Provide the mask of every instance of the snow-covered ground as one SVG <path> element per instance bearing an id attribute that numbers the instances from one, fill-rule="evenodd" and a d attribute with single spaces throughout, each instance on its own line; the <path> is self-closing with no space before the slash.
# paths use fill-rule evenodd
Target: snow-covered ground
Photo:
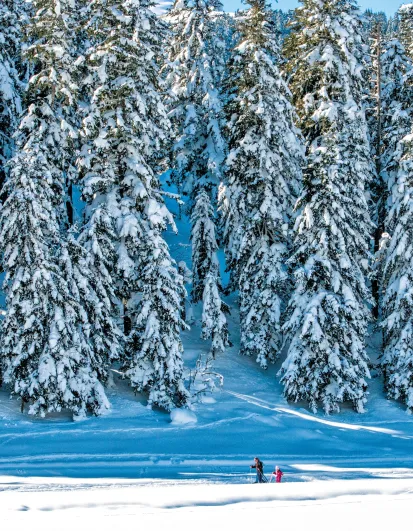
<path id="1" fill-rule="evenodd" d="M 22 481 L 15 478 L 3 478 L 1 486 L 4 490 L 0 494 L 2 525 L 4 529 L 80 530 L 87 529 L 112 530 L 114 525 L 132 528 L 159 530 L 169 529 L 190 530 L 258 529 L 303 530 L 346 530 L 373 529 L 377 531 L 395 528 L 400 529 L 410 521 L 413 498 L 413 479 L 329 481 L 264 485 L 212 485 L 201 482 L 139 481 L 111 481 L 43 480 L 35 478 Z"/>

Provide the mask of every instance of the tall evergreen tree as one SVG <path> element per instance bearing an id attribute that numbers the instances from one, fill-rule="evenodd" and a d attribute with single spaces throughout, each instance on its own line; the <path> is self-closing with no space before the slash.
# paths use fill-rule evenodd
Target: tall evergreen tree
<path id="1" fill-rule="evenodd" d="M 76 109 L 75 104 L 78 88 L 72 77 L 73 63 L 76 58 L 76 49 L 74 45 L 71 23 L 74 8 L 71 1 L 37 0 L 33 2 L 34 14 L 28 26 L 27 36 L 29 44 L 25 54 L 32 65 L 34 73 L 29 82 L 25 96 L 25 101 L 28 111 L 20 126 L 20 138 L 25 150 L 40 151 L 47 160 L 48 166 L 53 178 L 54 203 L 59 213 L 58 218 L 61 227 L 67 226 L 66 207 L 66 184 L 68 176 L 75 174 L 74 161 L 74 146 L 73 141 L 77 136 L 74 114 Z"/>
<path id="2" fill-rule="evenodd" d="M 223 198 L 223 213 L 225 217 L 224 238 L 233 287 L 239 290 L 241 330 L 241 353 L 255 357 L 262 367 L 275 360 L 282 345 L 281 318 L 283 299 L 288 287 L 288 277 L 285 263 L 288 252 L 288 236 L 291 213 L 300 185 L 303 151 L 298 132 L 294 125 L 295 116 L 290 100 L 290 93 L 282 78 L 277 65 L 278 50 L 272 12 L 263 0 L 250 0 L 250 9 L 239 16 L 239 40 L 229 65 L 228 82 L 228 101 L 225 108 L 228 123 L 227 127 L 229 150 Z"/>
<path id="3" fill-rule="evenodd" d="M 379 253 L 381 238 L 384 231 L 384 221 L 386 214 L 387 189 L 382 169 L 383 135 L 383 103 L 382 98 L 383 80 L 382 63 L 383 47 L 385 43 L 385 30 L 386 22 L 385 17 L 366 12 L 370 15 L 366 35 L 371 45 L 371 61 L 367 61 L 367 69 L 370 75 L 370 89 L 366 96 L 368 103 L 366 110 L 367 123 L 369 128 L 371 152 L 376 171 L 373 179 L 369 184 L 369 203 L 372 221 L 375 225 L 374 238 L 374 254 Z M 379 313 L 379 280 L 377 271 L 372 276 L 372 293 L 375 302 L 372 314 L 377 318 Z"/>
<path id="4" fill-rule="evenodd" d="M 388 39 L 378 26 L 373 44 L 373 81 L 375 97 L 374 114 L 370 119 L 372 126 L 372 136 L 373 150 L 376 166 L 376 179 L 372 188 L 376 217 L 375 246 L 376 260 L 375 271 L 372 282 L 373 294 L 376 300 L 375 312 L 377 317 L 382 304 L 380 292 L 383 291 L 382 271 L 384 251 L 381 241 L 384 231 L 388 234 L 395 227 L 388 216 L 392 201 L 392 188 L 397 185 L 397 174 L 403 150 L 401 139 L 410 132 L 412 113 L 412 84 L 411 80 L 412 68 L 412 62 L 405 53 L 403 46 L 397 39 Z"/>
<path id="5" fill-rule="evenodd" d="M 411 118 L 412 92 L 411 88 L 412 64 L 409 58 L 405 53 L 403 45 L 396 39 L 387 39 L 382 24 L 378 24 L 372 31 L 372 81 L 373 103 L 370 108 L 370 115 L 369 119 L 371 136 L 372 152 L 375 160 L 376 170 L 375 179 L 371 186 L 374 213 L 373 218 L 376 225 L 375 236 L 375 253 L 384 254 L 379 249 L 381 237 L 384 231 L 390 232 L 391 228 L 387 226 L 386 218 L 391 200 L 391 195 L 390 191 L 395 182 L 402 151 L 401 139 L 410 132 Z M 379 297 L 380 269 L 377 269 L 372 281 L 373 294 L 376 300 L 375 315 L 378 316 L 380 303 Z"/>
<path id="6" fill-rule="evenodd" d="M 6 164 L 13 154 L 14 148 L 13 134 L 21 117 L 22 108 L 21 99 L 23 88 L 24 70 L 22 66 L 21 50 L 23 39 L 23 26 L 25 19 L 25 10 L 21 0 L 4 0 L 0 6 L 0 189 L 4 182 L 6 174 Z"/>
<path id="7" fill-rule="evenodd" d="M 158 232 L 154 231 L 146 242 L 142 242 L 139 250 L 142 256 L 143 269 L 141 273 L 142 288 L 141 301 L 137 311 L 134 326 L 128 339 L 124 370 L 135 392 L 144 392 L 148 394 L 148 405 L 155 405 L 168 410 L 185 405 L 189 397 L 183 382 L 183 363 L 182 359 L 183 349 L 180 337 L 180 330 L 187 327 L 181 317 L 180 306 L 184 290 L 182 279 L 169 256 L 167 245 Z"/>
<path id="8" fill-rule="evenodd" d="M 364 190 L 374 174 L 362 101 L 362 88 L 365 78 L 363 70 L 362 23 L 354 2 L 346 0 L 304 0 L 303 6 L 296 10 L 296 20 L 291 34 L 286 41 L 285 54 L 289 62 L 290 85 L 307 145 L 307 163 L 304 173 L 304 192 L 298 203 L 300 211 L 295 228 L 295 247 L 290 263 L 294 270 L 295 289 L 290 301 L 285 329 L 290 343 L 286 359 L 281 368 L 285 396 L 292 401 L 306 400 L 314 412 L 321 403 L 326 412 L 338 411 L 341 402 L 350 401 L 358 412 L 362 412 L 365 404 L 369 373 L 365 342 L 366 328 L 370 313 L 366 303 L 371 299 L 365 280 L 369 261 L 368 245 L 372 230 Z"/>
<path id="9" fill-rule="evenodd" d="M 4 285 L 7 298 L 7 310 L 2 326 L 2 338 L 0 352 L 4 373 L 4 380 L 10 387 L 13 394 L 22 399 L 22 412 L 26 402 L 29 406 L 29 413 L 44 416 L 50 412 L 69 409 L 77 419 L 84 417 L 87 411 L 99 414 L 109 406 L 97 371 L 103 370 L 95 358 L 89 339 L 90 326 L 82 302 L 72 290 L 70 282 L 78 279 L 70 277 L 71 261 L 64 243 L 61 239 L 55 205 L 54 177 L 42 152 L 29 147 L 20 149 L 11 162 L 11 174 L 5 185 L 7 197 L 0 216 L 0 241 L 6 275 Z M 67 266 L 61 267 L 62 260 Z"/>
<path id="10" fill-rule="evenodd" d="M 99 377 L 99 381 L 106 384 L 109 378 L 109 368 L 112 362 L 121 358 L 122 336 L 116 322 L 117 314 L 113 287 L 110 283 L 107 269 L 112 249 L 99 246 L 99 239 L 92 235 L 86 248 L 70 234 L 60 257 L 60 267 L 69 284 L 70 291 L 81 306 L 83 311 L 83 326 L 91 347 L 91 364 Z M 92 225 L 98 232 L 104 226 L 105 219 L 102 219 Z"/>
<path id="11" fill-rule="evenodd" d="M 382 148 L 380 154 L 381 160 L 380 167 L 387 190 L 387 197 L 396 183 L 400 160 L 403 154 L 402 139 L 410 133 L 413 116 L 413 62 L 407 55 L 402 44 L 396 39 L 389 39 L 383 44 L 381 58 L 381 76 L 382 86 L 381 90 L 382 118 Z M 391 224 L 385 223 L 387 233 L 392 231 Z M 389 198 L 390 204 L 393 199 Z"/>
<path id="12" fill-rule="evenodd" d="M 397 12 L 394 14 L 395 15 L 388 18 L 386 37 L 390 39 L 397 38 L 399 31 L 399 16 Z"/>
<path id="13" fill-rule="evenodd" d="M 413 147 L 411 129 L 413 114 L 413 103 L 412 62 L 406 55 L 399 41 L 393 39 L 388 42 L 383 57 L 383 70 L 386 82 L 383 89 L 384 113 L 385 118 L 384 135 L 385 143 L 382 157 L 388 191 L 388 214 L 386 218 L 386 229 L 391 237 L 383 250 L 384 259 L 381 268 L 382 275 L 381 292 L 382 325 L 384 332 L 384 350 L 381 362 L 385 379 L 385 387 L 389 397 L 403 400 L 408 407 L 409 411 L 413 411 L 413 352 L 410 345 L 412 337 L 412 284 L 411 234 L 410 221 L 412 213 L 413 195 Z"/>
<path id="14" fill-rule="evenodd" d="M 173 164 L 172 179 L 181 191 L 189 196 L 192 207 L 199 189 L 206 189 L 214 198 L 216 188 L 221 179 L 225 147 L 221 133 L 222 107 L 220 93 L 220 82 L 224 74 L 225 42 L 216 32 L 216 9 L 223 9 L 219 0 L 177 0 L 168 15 L 168 20 L 173 33 L 166 71 L 166 77 L 170 93 L 168 105 L 176 139 L 173 149 Z"/>
<path id="15" fill-rule="evenodd" d="M 218 264 L 214 264 L 207 275 L 203 292 L 202 334 L 201 337 L 204 339 L 211 339 L 211 347 L 210 352 L 213 359 L 219 354 L 223 353 L 227 347 L 231 346 L 226 315 L 229 311 L 228 306 L 221 300 L 220 291 L 220 281 L 218 271 Z"/>
<path id="16" fill-rule="evenodd" d="M 194 303 L 198 302 L 202 300 L 206 277 L 211 270 L 217 263 L 216 253 L 218 248 L 215 231 L 215 214 L 208 193 L 203 189 L 197 196 L 193 211 L 191 218 L 192 262 L 193 268 L 192 289 L 191 298 Z"/>
<path id="17" fill-rule="evenodd" d="M 1 243 L 7 300 L 7 311 L 2 327 L 2 358 L 5 368 L 5 379 L 14 393 L 22 398 L 22 409 L 26 402 L 30 404 L 30 412 L 44 416 L 47 412 L 70 409 L 76 417 L 83 417 L 88 409 L 97 415 L 109 406 L 101 383 L 107 377 L 107 364 L 103 363 L 101 353 L 94 350 L 97 337 L 89 319 L 86 278 L 78 273 L 76 262 L 72 263 L 71 246 L 62 234 L 65 218 L 65 184 L 73 158 L 72 139 L 77 134 L 71 121 L 77 86 L 72 82 L 70 73 L 74 57 L 70 28 L 71 4 L 53 0 L 36 0 L 33 5 L 34 15 L 30 22 L 27 54 L 34 66 L 35 74 L 31 77 L 26 94 L 28 110 L 20 125 L 18 150 L 11 162 L 11 175 L 5 186 L 7 199 L 0 214 Z M 81 278 L 83 285 L 78 287 Z"/>
<path id="18" fill-rule="evenodd" d="M 225 348 L 230 345 L 226 316 L 229 311 L 228 306 L 222 301 L 221 296 L 223 292 L 219 272 L 219 264 L 217 256 L 218 247 L 215 234 L 214 211 L 207 192 L 203 189 L 197 196 L 191 219 L 192 225 L 192 263 L 197 265 L 193 268 L 192 291 L 192 302 L 203 301 L 202 325 L 202 339 L 212 339 L 211 352 L 214 359 L 218 353 L 224 352 Z"/>
<path id="19" fill-rule="evenodd" d="M 384 351 L 381 362 L 384 374 L 385 388 L 389 397 L 402 400 L 407 406 L 409 411 L 413 413 L 413 351 L 412 347 L 413 331 L 413 279 L 412 272 L 413 258 L 411 221 L 413 213 L 413 135 L 409 134 L 404 139 L 405 152 L 401 160 L 397 176 L 397 180 L 392 188 L 392 205 L 388 215 L 387 223 L 391 226 L 392 230 L 391 238 L 386 247 L 383 271 L 383 297 L 382 302 L 384 338 Z"/>
<path id="20" fill-rule="evenodd" d="M 409 57 L 413 59 L 413 4 L 410 3 L 401 5 L 398 11 L 398 37 L 403 45 Z"/>
<path id="21" fill-rule="evenodd" d="M 86 55 L 86 63 L 90 76 L 85 80 L 90 86 L 91 102 L 83 121 L 83 144 L 79 161 L 83 176 L 83 195 L 88 204 L 88 229 L 81 239 L 87 248 L 96 250 L 95 267 L 100 254 L 113 253 L 112 263 L 105 265 L 105 282 L 115 287 L 127 313 L 124 317 L 125 331 L 130 332 L 123 367 L 134 389 L 149 392 L 149 403 L 169 408 L 171 403 L 182 403 L 182 349 L 175 320 L 180 322 L 180 294 L 183 289 L 182 278 L 176 273 L 166 245 L 162 239 L 161 232 L 169 223 L 174 227 L 173 219 L 163 202 L 158 179 L 154 171 L 167 144 L 169 123 L 162 101 L 159 65 L 161 46 L 165 36 L 165 24 L 152 12 L 153 3 L 147 0 L 94 0 L 90 3 L 87 27 L 92 45 Z M 144 342 L 136 340 L 138 331 L 157 329 L 160 335 L 150 336 Z M 167 342 L 166 357 L 160 366 L 160 359 L 154 355 L 163 339 Z M 141 363 L 153 367 L 152 377 L 146 378 L 144 372 L 131 370 Z M 163 287 L 158 283 L 169 275 L 173 280 Z M 156 311 L 148 311 L 148 305 L 156 305 Z"/>
<path id="22" fill-rule="evenodd" d="M 222 170 L 225 152 L 225 144 L 221 134 L 222 122 L 222 100 L 221 85 L 224 74 L 224 64 L 226 52 L 225 32 L 217 32 L 224 22 L 218 13 L 223 8 L 219 0 L 177 0 L 168 16 L 173 34 L 166 71 L 170 93 L 169 106 L 176 137 L 176 141 L 173 150 L 173 163 L 172 179 L 179 189 L 189 196 L 189 206 L 192 224 L 191 235 L 193 248 L 192 255 L 193 284 L 192 291 L 192 302 L 203 301 L 208 274 L 208 292 L 219 295 L 209 299 L 208 308 L 204 308 L 205 316 L 211 312 L 219 314 L 227 323 L 222 308 L 226 307 L 219 296 L 220 288 L 219 269 L 215 267 L 217 246 L 215 234 L 215 223 L 214 208 L 216 204 L 217 189 L 222 177 Z M 209 337 L 204 328 L 203 338 Z M 211 286 L 215 278 L 216 286 Z M 223 340 L 221 346 L 229 342 Z M 218 307 L 213 308 L 214 302 Z"/>

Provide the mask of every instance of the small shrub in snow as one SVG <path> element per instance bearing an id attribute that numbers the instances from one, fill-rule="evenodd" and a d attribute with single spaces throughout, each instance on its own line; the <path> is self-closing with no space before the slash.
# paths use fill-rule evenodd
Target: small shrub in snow
<path id="1" fill-rule="evenodd" d="M 204 397 L 222 388 L 224 381 L 224 377 L 219 373 L 213 370 L 213 360 L 210 354 L 208 355 L 201 353 L 196 364 L 195 369 L 191 370 L 187 369 L 186 374 L 187 384 L 190 396 L 191 403 L 199 401 L 202 402 Z"/>

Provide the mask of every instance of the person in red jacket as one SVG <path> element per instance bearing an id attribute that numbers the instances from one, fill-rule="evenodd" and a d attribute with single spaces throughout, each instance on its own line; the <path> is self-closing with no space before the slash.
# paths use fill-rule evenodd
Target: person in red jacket
<path id="1" fill-rule="evenodd" d="M 279 467 L 277 466 L 276 466 L 274 471 L 271 474 L 269 482 L 271 482 L 274 477 L 276 483 L 281 483 L 281 479 L 283 475 L 283 473 Z"/>

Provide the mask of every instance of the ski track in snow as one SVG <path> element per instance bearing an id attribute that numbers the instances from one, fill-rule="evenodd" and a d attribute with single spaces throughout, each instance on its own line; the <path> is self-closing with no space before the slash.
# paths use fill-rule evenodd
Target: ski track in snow
<path id="1" fill-rule="evenodd" d="M 227 393 L 237 397 L 250 403 L 263 408 L 278 412 L 296 416 L 308 420 L 335 427 L 351 430 L 362 430 L 393 435 L 402 435 L 401 432 L 385 428 L 372 427 L 363 425 L 360 425 L 330 421 L 289 409 L 271 406 L 264 400 L 255 398 L 247 395 L 243 395 L 229 391 L 226 391 Z"/>

